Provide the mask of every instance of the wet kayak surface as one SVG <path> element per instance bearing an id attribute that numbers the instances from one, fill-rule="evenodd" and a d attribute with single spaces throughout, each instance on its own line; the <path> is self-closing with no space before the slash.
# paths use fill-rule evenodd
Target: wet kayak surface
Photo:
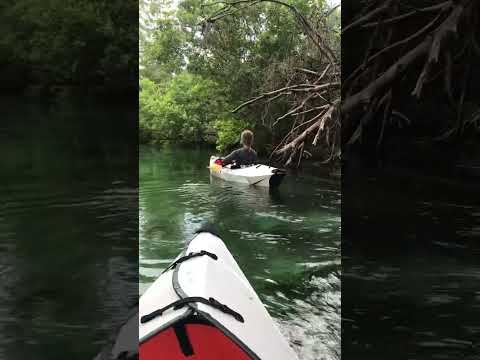
<path id="1" fill-rule="evenodd" d="M 162 149 L 151 147 L 140 147 L 140 197 L 139 201 L 140 223 L 140 293 L 144 292 L 184 247 L 185 241 L 192 238 L 196 229 L 206 223 L 213 224 L 281 330 L 301 359 L 311 360 L 340 358 L 340 210 L 341 200 L 339 183 L 312 177 L 286 177 L 280 188 L 275 191 L 225 182 L 219 179 L 211 179 L 207 166 L 211 154 L 208 150 Z"/>

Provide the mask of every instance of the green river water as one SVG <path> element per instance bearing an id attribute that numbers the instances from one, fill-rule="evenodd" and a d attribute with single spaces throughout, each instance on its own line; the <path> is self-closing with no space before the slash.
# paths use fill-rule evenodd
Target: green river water
<path id="1" fill-rule="evenodd" d="M 0 267 L 0 359 L 16 360 L 33 359 L 39 360 L 92 359 L 126 318 L 128 311 L 138 300 L 138 245 L 137 138 L 131 124 L 135 125 L 137 114 L 117 106 L 101 106 L 89 104 L 37 104 L 27 99 L 0 99 L 2 114 L 0 125 Z"/>
<path id="2" fill-rule="evenodd" d="M 340 249 L 340 209 L 341 201 L 339 185 L 330 181 L 298 176 L 288 176 L 278 190 L 273 192 L 259 188 L 237 185 L 210 178 L 207 166 L 210 152 L 203 150 L 165 150 L 144 146 L 140 150 L 140 193 L 139 197 L 140 261 L 140 294 L 144 291 L 179 253 L 187 240 L 193 237 L 195 231 L 206 222 L 213 224 L 282 331 L 302 360 L 340 359 L 340 270 L 341 266 Z"/>
<path id="3" fill-rule="evenodd" d="M 478 182 L 440 182 L 436 185 L 413 178 L 394 178 L 389 186 L 373 177 L 341 197 L 339 184 L 307 176 L 288 176 L 277 192 L 271 192 L 211 180 L 206 166 L 211 152 L 203 150 L 165 150 L 142 146 L 138 155 L 136 126 L 138 114 L 118 107 L 88 104 L 37 104 L 21 99 L 0 100 L 3 111 L 0 128 L 0 359 L 14 360 L 92 359 L 125 320 L 130 310 L 138 301 L 138 293 L 144 291 L 179 252 L 198 227 L 205 222 L 213 223 L 275 320 L 302 360 L 340 359 L 340 298 L 342 302 L 342 357 L 350 359 L 384 359 L 387 353 L 391 359 L 460 359 L 477 360 L 480 352 L 480 285 L 479 246 L 480 213 Z M 341 201 L 343 238 L 340 263 L 340 211 Z M 340 271 L 342 264 L 342 293 L 340 297 Z"/>

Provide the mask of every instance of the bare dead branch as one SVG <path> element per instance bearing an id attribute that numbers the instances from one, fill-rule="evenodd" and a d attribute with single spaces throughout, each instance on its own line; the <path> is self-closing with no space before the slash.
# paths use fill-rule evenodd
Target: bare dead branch
<path id="1" fill-rule="evenodd" d="M 460 3 L 452 12 L 448 18 L 444 21 L 435 34 L 432 39 L 429 51 L 429 55 L 421 74 L 418 79 L 416 86 L 412 94 L 418 98 L 421 96 L 422 90 L 427 77 L 431 70 L 433 65 L 437 63 L 438 61 L 440 50 L 442 43 L 446 38 L 450 34 L 456 34 L 458 21 L 460 16 L 462 16 L 464 8 Z"/>
<path id="2" fill-rule="evenodd" d="M 239 0 L 225 1 L 221 0 L 209 5 L 210 10 L 214 4 L 218 7 L 202 21 L 203 24 L 215 22 L 226 16 L 240 16 L 239 9 L 264 3 L 274 4 L 286 8 L 295 18 L 302 30 L 309 40 L 309 44 L 314 44 L 315 54 L 320 54 L 320 60 L 313 63 L 321 63 L 320 69 L 310 68 L 311 60 L 311 54 L 303 56 L 302 63 L 293 58 L 292 65 L 287 72 L 283 74 L 286 84 L 278 87 L 278 81 L 271 87 L 267 80 L 264 88 L 268 91 L 263 91 L 257 96 L 245 101 L 231 111 L 235 114 L 245 107 L 260 103 L 265 104 L 263 109 L 265 116 L 270 109 L 269 104 L 276 100 L 282 99 L 285 104 L 289 104 L 290 109 L 281 115 L 276 115 L 271 121 L 270 126 L 275 127 L 279 121 L 291 117 L 295 117 L 291 129 L 276 146 L 272 154 L 281 155 L 287 165 L 299 166 L 304 154 L 309 154 L 305 140 L 306 136 L 310 134 L 318 134 L 314 140 L 314 146 L 320 142 L 320 133 L 324 130 L 324 144 L 338 146 L 337 142 L 332 139 L 339 134 L 340 126 L 340 119 L 332 119 L 333 114 L 337 114 L 340 101 L 340 83 L 341 71 L 334 52 L 325 40 L 322 34 L 324 23 L 321 18 L 318 24 L 312 23 L 293 5 L 282 0 Z M 339 154 L 338 149 L 328 149 L 327 157 L 332 158 L 332 154 Z M 277 77 L 276 64 L 272 64 L 272 72 L 276 72 Z M 291 66 L 287 61 L 286 66 Z"/>
<path id="3" fill-rule="evenodd" d="M 384 25 L 390 25 L 411 17 L 415 15 L 423 14 L 429 12 L 433 12 L 444 11 L 452 6 L 452 1 L 449 0 L 439 4 L 428 7 L 413 10 L 409 12 L 389 19 L 383 20 L 380 22 Z M 374 22 L 371 22 L 363 24 L 362 27 L 367 28 L 376 26 L 380 24 L 379 20 Z"/>
<path id="4" fill-rule="evenodd" d="M 363 24 L 378 15 L 381 14 L 387 10 L 390 5 L 388 1 L 385 1 L 383 5 L 378 7 L 372 11 L 361 17 L 342 29 L 342 34 L 351 29 L 355 27 Z"/>

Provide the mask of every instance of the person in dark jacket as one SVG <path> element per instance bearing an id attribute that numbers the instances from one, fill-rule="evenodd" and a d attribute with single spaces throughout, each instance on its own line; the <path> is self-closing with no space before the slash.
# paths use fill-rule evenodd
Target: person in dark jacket
<path id="1" fill-rule="evenodd" d="M 234 151 L 224 158 L 222 162 L 223 166 L 234 163 L 237 165 L 251 165 L 257 163 L 257 154 L 253 148 L 252 150 L 253 138 L 253 132 L 249 130 L 244 130 L 241 134 L 241 142 L 243 147 Z"/>

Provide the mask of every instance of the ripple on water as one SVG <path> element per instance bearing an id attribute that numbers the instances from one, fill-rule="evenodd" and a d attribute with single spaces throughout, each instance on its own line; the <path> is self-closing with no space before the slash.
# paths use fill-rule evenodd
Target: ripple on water
<path id="1" fill-rule="evenodd" d="M 296 298 L 290 298 L 288 307 L 285 304 L 288 297 L 281 293 L 275 293 L 276 300 L 271 300 L 276 304 L 275 308 L 283 310 L 288 314 L 278 318 L 279 325 L 281 330 L 290 341 L 301 360 L 316 360 L 323 359 L 328 360 L 341 358 L 340 349 L 338 345 L 340 341 L 340 300 L 339 279 L 334 276 L 325 281 L 320 283 L 318 278 L 312 279 L 309 285 L 313 290 L 310 295 L 303 299 Z"/>

